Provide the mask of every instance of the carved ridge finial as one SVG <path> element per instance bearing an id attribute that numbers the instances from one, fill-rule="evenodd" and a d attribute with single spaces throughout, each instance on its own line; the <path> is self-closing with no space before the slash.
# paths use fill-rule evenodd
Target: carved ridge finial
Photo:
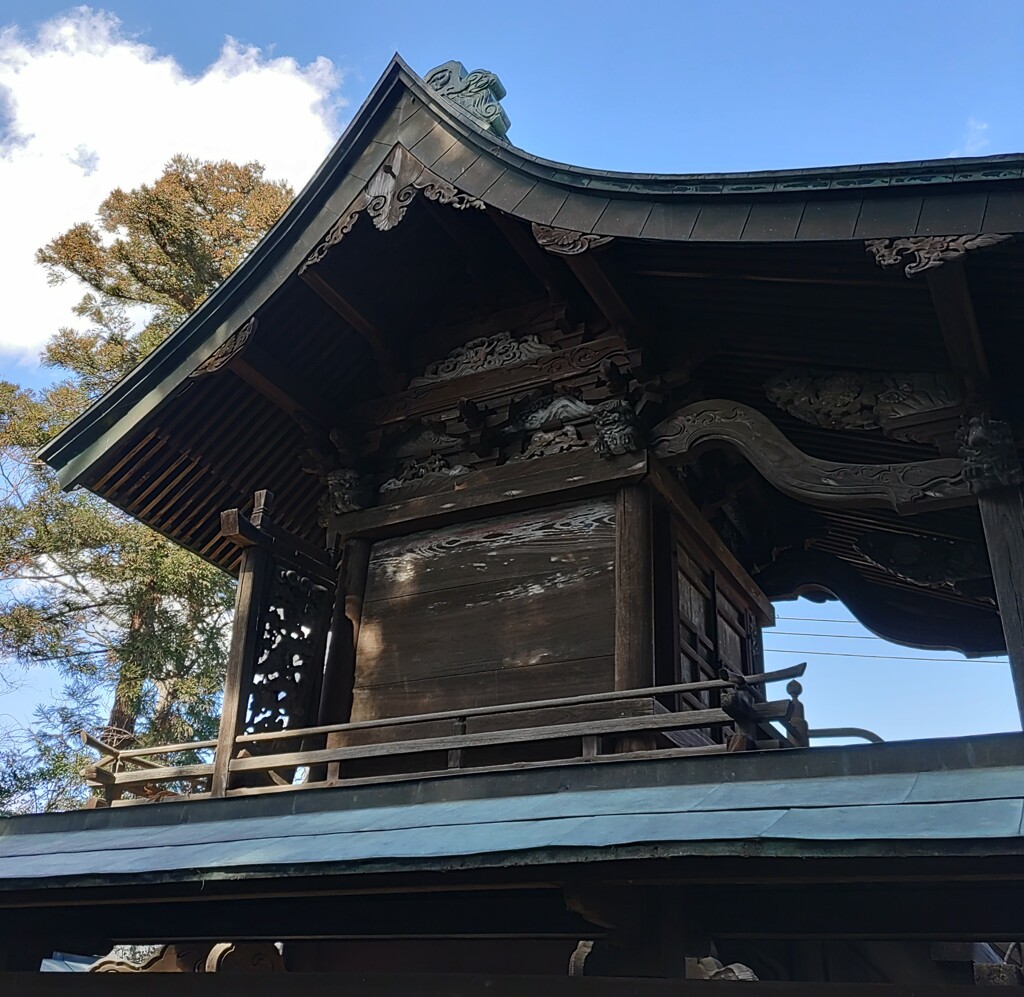
<path id="1" fill-rule="evenodd" d="M 580 232 L 536 223 L 532 223 L 532 230 L 535 239 L 540 246 L 549 252 L 560 255 L 576 255 L 611 242 L 612 237 Z"/>
<path id="2" fill-rule="evenodd" d="M 947 261 L 957 259 L 970 250 L 992 246 L 1012 239 L 1013 235 L 993 233 L 913 237 L 865 240 L 866 251 L 873 254 L 878 265 L 884 267 L 900 264 L 906 256 L 912 257 L 903 269 L 907 278 L 927 270 L 937 268 Z"/>
<path id="3" fill-rule="evenodd" d="M 454 104 L 477 121 L 501 141 L 507 142 L 507 133 L 512 123 L 500 103 L 507 92 L 497 75 L 491 71 L 480 69 L 468 72 L 463 64 L 455 59 L 429 70 L 424 79 L 425 85 Z"/>

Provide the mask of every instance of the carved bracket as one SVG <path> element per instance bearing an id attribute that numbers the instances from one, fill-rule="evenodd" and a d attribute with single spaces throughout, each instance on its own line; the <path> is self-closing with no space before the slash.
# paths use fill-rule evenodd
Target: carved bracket
<path id="1" fill-rule="evenodd" d="M 389 231 L 400 223 L 414 197 L 420 192 L 429 200 L 461 210 L 469 208 L 482 210 L 485 206 L 483 201 L 459 190 L 447 181 L 436 175 L 400 144 L 396 144 L 387 158 L 354 201 L 349 206 L 322 241 L 299 268 L 299 275 L 324 259 L 331 249 L 351 231 L 361 214 L 366 213 L 379 231 Z"/>
<path id="2" fill-rule="evenodd" d="M 208 356 L 189 376 L 193 379 L 217 372 L 228 364 L 233 358 L 241 354 L 254 335 L 257 327 L 257 320 L 254 315 Z"/>
<path id="3" fill-rule="evenodd" d="M 973 416 L 962 426 L 958 435 L 961 456 L 964 462 L 964 475 L 973 493 L 979 494 L 995 489 L 1018 486 L 1024 483 L 1024 473 L 1010 426 L 1006 423 L 990 419 L 986 414 Z"/>
<path id="4" fill-rule="evenodd" d="M 854 430 L 881 430 L 884 435 L 900 440 L 929 442 L 959 420 L 963 403 L 956 376 L 950 373 L 908 372 L 817 371 L 790 370 L 771 378 L 765 385 L 766 397 L 780 408 L 804 422 L 829 429 Z"/>
<path id="5" fill-rule="evenodd" d="M 994 245 L 1010 240 L 1014 236 L 1007 234 L 983 233 L 977 234 L 915 237 L 867 240 L 865 244 L 866 250 L 874 255 L 876 262 L 883 267 L 899 265 L 905 257 L 912 257 L 904 268 L 905 275 L 909 277 L 921 272 L 941 266 L 945 262 L 962 257 L 967 251 Z"/>
<path id="6" fill-rule="evenodd" d="M 580 254 L 592 249 L 606 244 L 612 241 L 612 237 L 585 233 L 533 223 L 532 228 L 534 237 L 538 244 L 550 253 L 567 256 Z"/>
<path id="7" fill-rule="evenodd" d="M 507 92 L 497 75 L 487 70 L 477 69 L 469 73 L 461 62 L 453 60 L 436 67 L 426 74 L 424 81 L 427 87 L 452 103 L 475 120 L 499 140 L 507 141 L 506 134 L 512 122 L 500 104 Z"/>
<path id="8" fill-rule="evenodd" d="M 913 513 L 925 508 L 968 504 L 971 494 L 961 461 L 953 458 L 876 465 L 837 463 L 814 458 L 795 447 L 770 420 L 752 408 L 727 400 L 707 400 L 688 406 L 656 426 L 652 434 L 651 451 L 660 458 L 697 458 L 698 448 L 733 447 L 741 453 L 772 486 L 798 500 L 815 506 L 845 508 L 889 508 L 901 513 Z"/>

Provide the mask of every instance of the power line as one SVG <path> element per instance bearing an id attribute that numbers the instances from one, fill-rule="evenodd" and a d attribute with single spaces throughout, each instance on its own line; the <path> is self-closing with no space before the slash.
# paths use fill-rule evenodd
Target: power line
<path id="1" fill-rule="evenodd" d="M 1004 664 L 1005 661 L 992 657 L 980 658 L 942 659 L 928 657 L 864 654 L 849 652 L 816 651 L 806 649 L 766 648 L 766 653 L 803 655 L 836 656 L 850 658 L 868 658 L 895 661 L 925 661 L 929 662 L 967 664 L 980 663 L 987 663 Z"/>
<path id="2" fill-rule="evenodd" d="M 817 638 L 824 638 L 844 640 L 869 640 L 880 641 L 884 643 L 890 643 L 877 635 L 860 635 L 817 633 L 801 631 L 784 631 L 772 629 L 764 631 L 764 636 L 767 637 L 778 635 L 795 636 L 805 636 Z"/>
<path id="3" fill-rule="evenodd" d="M 776 620 L 807 622 L 812 622 L 831 623 L 860 626 L 861 624 L 855 619 L 851 620 L 816 618 L 794 617 L 777 616 Z"/>

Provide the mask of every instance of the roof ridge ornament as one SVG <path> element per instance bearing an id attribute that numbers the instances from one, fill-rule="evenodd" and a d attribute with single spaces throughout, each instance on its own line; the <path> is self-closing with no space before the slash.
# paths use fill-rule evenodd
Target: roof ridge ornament
<path id="1" fill-rule="evenodd" d="M 905 276 L 911 277 L 917 273 L 936 268 L 946 262 L 963 256 L 967 251 L 999 244 L 1013 238 L 1011 234 L 982 233 L 974 234 L 931 236 L 865 240 L 865 250 L 873 254 L 878 265 L 886 267 L 899 264 L 906 255 L 913 257 L 904 269 Z"/>
<path id="2" fill-rule="evenodd" d="M 453 60 L 436 67 L 427 73 L 423 80 L 427 87 L 453 103 L 462 111 L 473 118 L 500 141 L 508 142 L 507 133 L 511 123 L 499 101 L 506 96 L 506 90 L 496 74 L 479 68 L 469 73 L 461 62 Z"/>

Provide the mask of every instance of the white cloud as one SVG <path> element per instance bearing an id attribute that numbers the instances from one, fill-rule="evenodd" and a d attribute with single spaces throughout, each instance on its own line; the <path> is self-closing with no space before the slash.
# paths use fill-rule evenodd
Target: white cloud
<path id="1" fill-rule="evenodd" d="M 301 67 L 291 58 L 270 58 L 227 37 L 216 61 L 199 76 L 188 76 L 174 60 L 124 33 L 114 15 L 82 7 L 43 24 L 31 39 L 14 26 L 0 30 L 0 212 L 5 228 L 0 244 L 0 286 L 6 319 L 0 326 L 0 351 L 10 360 L 27 361 L 60 326 L 74 323 L 70 308 L 83 292 L 73 281 L 52 289 L 34 258 L 35 249 L 76 222 L 92 219 L 101 200 L 116 186 L 127 188 L 156 179 L 167 159 L 179 152 L 209 159 L 263 162 L 269 178 L 287 180 L 300 190 L 337 138 L 339 71 L 326 57 Z"/>
<path id="2" fill-rule="evenodd" d="M 949 157 L 982 156 L 991 143 L 987 135 L 989 124 L 971 116 L 967 122 L 960 146 L 949 153 Z"/>

